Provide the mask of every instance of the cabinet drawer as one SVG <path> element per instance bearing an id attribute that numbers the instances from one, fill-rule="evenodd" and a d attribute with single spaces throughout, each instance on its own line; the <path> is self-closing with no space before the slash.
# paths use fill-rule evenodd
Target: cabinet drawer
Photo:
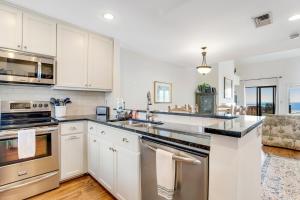
<path id="1" fill-rule="evenodd" d="M 126 131 L 118 129 L 113 129 L 113 132 L 115 136 L 117 136 L 115 140 L 116 144 L 115 142 L 116 145 L 124 148 L 135 152 L 139 152 L 139 137 L 136 135 Z"/>
<path id="2" fill-rule="evenodd" d="M 84 132 L 84 123 L 86 123 L 82 121 L 80 122 L 69 122 L 61 124 L 61 135 L 71 134 Z"/>

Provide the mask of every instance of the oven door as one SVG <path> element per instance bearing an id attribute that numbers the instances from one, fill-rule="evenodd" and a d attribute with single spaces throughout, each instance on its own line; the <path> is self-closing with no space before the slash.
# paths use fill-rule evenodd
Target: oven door
<path id="1" fill-rule="evenodd" d="M 54 76 L 55 62 L 53 58 L 49 58 L 37 57 L 37 56 L 20 52 L 0 49 L 0 81 L 5 82 L 25 83 L 38 84 L 54 84 Z"/>
<path id="2" fill-rule="evenodd" d="M 36 128 L 36 151 L 35 156 L 29 158 L 23 159 L 18 159 L 18 145 L 17 130 L 8 130 L 0 132 L 0 186 L 17 181 L 31 177 L 47 173 L 53 171 L 58 170 L 59 167 L 58 162 L 58 126 L 46 126 L 42 127 Z"/>

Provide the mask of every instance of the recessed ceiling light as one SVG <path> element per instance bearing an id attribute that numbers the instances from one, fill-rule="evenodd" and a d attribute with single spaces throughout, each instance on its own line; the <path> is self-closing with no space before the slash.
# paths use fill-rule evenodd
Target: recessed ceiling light
<path id="1" fill-rule="evenodd" d="M 110 13 L 106 13 L 102 16 L 106 19 L 109 20 L 113 20 L 114 18 L 114 16 Z"/>
<path id="2" fill-rule="evenodd" d="M 294 15 L 290 17 L 289 20 L 289 21 L 293 21 L 298 20 L 300 19 L 300 15 Z"/>

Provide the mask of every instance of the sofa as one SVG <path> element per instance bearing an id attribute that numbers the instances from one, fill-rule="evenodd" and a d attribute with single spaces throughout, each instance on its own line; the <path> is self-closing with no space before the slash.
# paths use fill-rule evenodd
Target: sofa
<path id="1" fill-rule="evenodd" d="M 263 123 L 262 140 L 262 144 L 270 146 L 281 147 L 296 150 L 300 150 L 300 116 L 290 115 L 267 115 Z"/>

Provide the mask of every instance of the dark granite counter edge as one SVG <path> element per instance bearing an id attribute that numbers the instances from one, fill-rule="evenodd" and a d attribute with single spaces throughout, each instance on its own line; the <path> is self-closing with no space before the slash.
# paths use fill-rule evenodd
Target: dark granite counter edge
<path id="1" fill-rule="evenodd" d="M 191 113 L 187 113 L 173 112 L 157 111 L 151 111 L 151 113 L 158 114 L 175 115 L 180 116 L 184 116 L 199 117 L 208 118 L 225 119 L 234 119 L 238 117 L 236 116 L 231 115 L 225 116 L 227 115 L 210 114 Z M 137 110 L 137 112 L 147 112 L 144 110 Z"/>
<path id="2" fill-rule="evenodd" d="M 263 121 L 262 119 L 261 121 L 259 121 L 250 126 L 244 130 L 240 132 L 236 131 L 224 130 L 212 128 L 206 127 L 204 129 L 205 132 L 213 134 L 217 134 L 220 135 L 233 137 L 240 138 L 244 136 L 248 133 L 250 132 L 264 122 Z"/>
<path id="3" fill-rule="evenodd" d="M 178 140 L 173 138 L 157 135 L 156 135 L 142 131 L 137 130 L 124 127 L 112 124 L 108 122 L 105 122 L 97 120 L 88 117 L 85 117 L 76 119 L 75 118 L 71 119 L 56 119 L 60 122 L 64 122 L 81 121 L 91 121 L 100 124 L 128 131 L 143 135 L 164 140 L 181 144 L 196 148 L 204 149 L 209 151 L 210 150 L 210 146 L 203 145 L 190 142 L 181 140 Z M 172 132 L 171 130 L 170 132 Z"/>

